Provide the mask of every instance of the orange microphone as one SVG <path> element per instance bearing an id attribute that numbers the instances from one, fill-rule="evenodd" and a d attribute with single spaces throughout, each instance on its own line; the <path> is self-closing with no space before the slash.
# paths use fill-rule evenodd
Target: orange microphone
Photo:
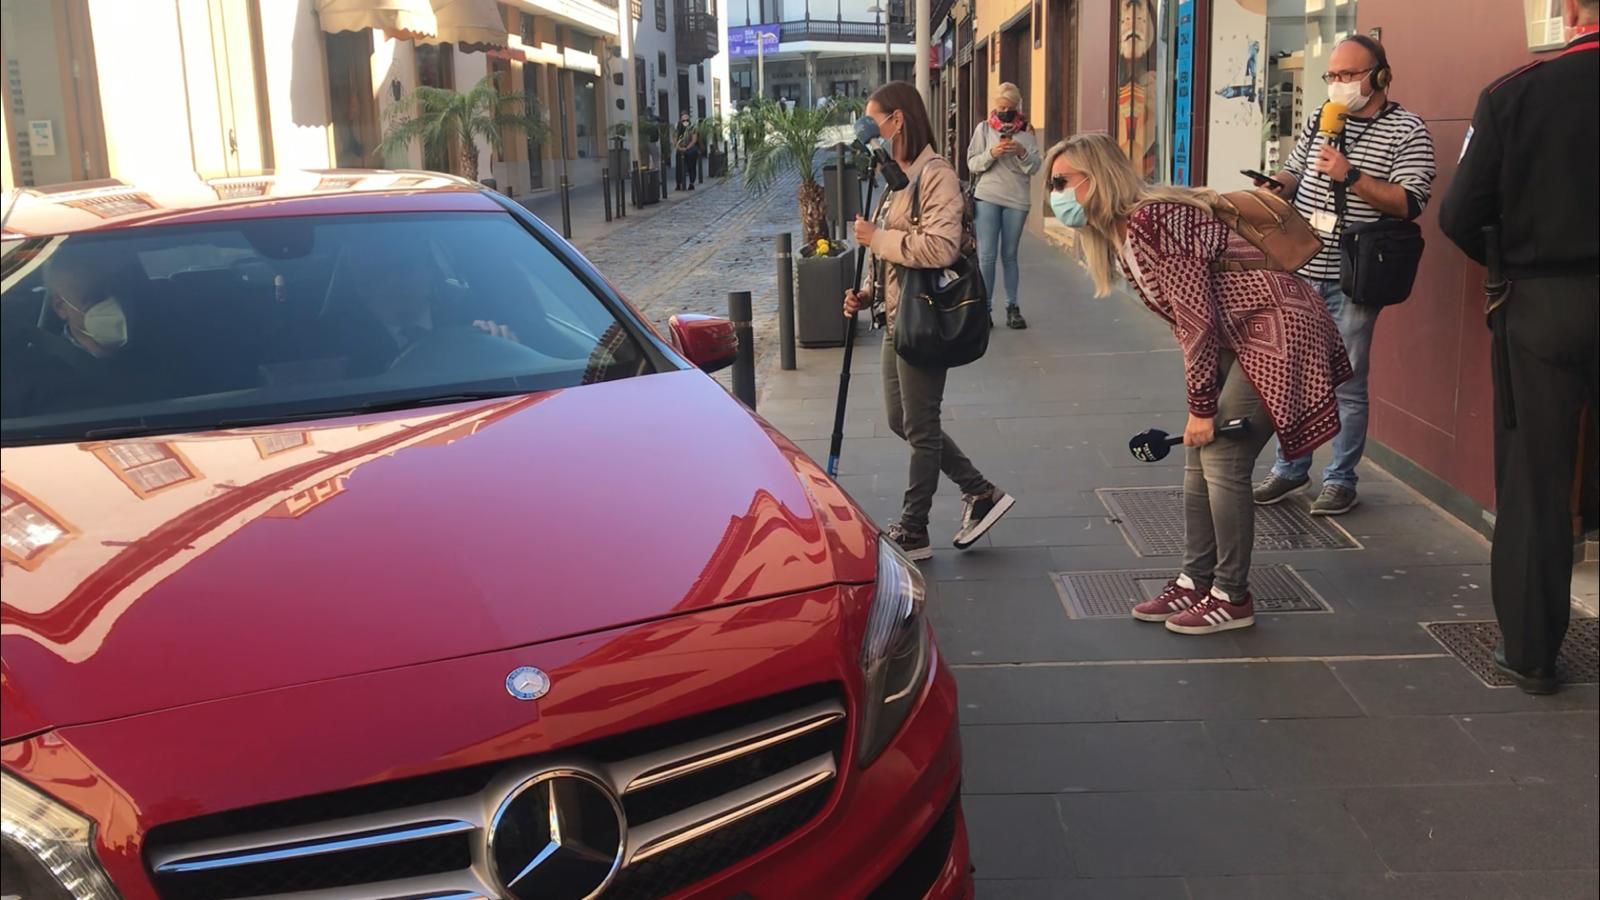
<path id="1" fill-rule="evenodd" d="M 1345 126 L 1346 114 L 1343 108 L 1330 102 L 1324 104 L 1321 108 L 1318 130 L 1324 135 L 1332 137 L 1341 133 Z"/>

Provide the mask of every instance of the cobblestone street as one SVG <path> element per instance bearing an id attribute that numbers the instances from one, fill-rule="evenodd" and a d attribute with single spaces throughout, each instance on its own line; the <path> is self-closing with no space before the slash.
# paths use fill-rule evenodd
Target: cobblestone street
<path id="1" fill-rule="evenodd" d="M 653 208 L 645 217 L 630 208 L 630 218 L 596 237 L 576 241 L 579 248 L 644 315 L 663 328 L 670 316 L 683 312 L 726 315 L 729 291 L 751 291 L 758 370 L 776 365 L 777 305 L 774 236 L 786 231 L 798 231 L 797 177 L 782 178 L 763 193 L 750 192 L 744 185 L 741 172 L 727 178 L 706 180 L 694 193 L 673 193 L 666 207 Z"/>

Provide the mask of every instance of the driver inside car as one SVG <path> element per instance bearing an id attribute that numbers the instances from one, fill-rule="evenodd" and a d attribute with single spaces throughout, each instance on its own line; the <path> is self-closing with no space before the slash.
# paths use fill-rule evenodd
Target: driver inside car
<path id="1" fill-rule="evenodd" d="M 16 358 L 8 359 L 4 405 L 9 415 L 37 415 L 64 408 L 113 405 L 151 398 L 167 391 L 159 368 L 143 352 L 129 323 L 127 306 L 117 295 L 117 282 L 132 290 L 135 280 L 143 280 L 143 271 L 134 257 L 68 240 L 43 263 L 42 280 L 49 315 L 41 314 L 40 325 L 16 351 Z M 27 373 L 26 377 L 11 377 L 12 372 Z"/>
<path id="2" fill-rule="evenodd" d="M 459 301 L 445 298 L 451 290 L 427 240 L 416 236 L 391 233 L 392 237 L 378 244 L 352 240 L 345 250 L 340 290 L 348 296 L 335 299 L 336 308 L 321 324 L 327 355 L 346 357 L 350 374 L 369 375 L 387 370 L 403 353 L 445 328 L 468 326 L 515 343 L 519 337 L 507 326 L 487 319 L 470 319 L 460 315 Z"/>

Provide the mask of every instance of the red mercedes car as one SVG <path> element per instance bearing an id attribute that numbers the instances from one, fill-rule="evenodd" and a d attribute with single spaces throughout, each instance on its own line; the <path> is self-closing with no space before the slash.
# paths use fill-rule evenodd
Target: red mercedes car
<path id="1" fill-rule="evenodd" d="M 520 206 L 469 183 L 432 173 L 333 171 L 142 186 L 103 182 L 11 197 L 3 233 L 3 613 L 0 618 L 0 763 L 3 767 L 3 896 L 29 899 L 266 897 L 329 900 L 513 898 L 968 898 L 973 891 L 961 808 L 956 693 L 924 618 L 922 577 L 815 464 L 706 376 L 732 355 L 727 322 L 684 318 L 659 335 L 572 249 Z"/>

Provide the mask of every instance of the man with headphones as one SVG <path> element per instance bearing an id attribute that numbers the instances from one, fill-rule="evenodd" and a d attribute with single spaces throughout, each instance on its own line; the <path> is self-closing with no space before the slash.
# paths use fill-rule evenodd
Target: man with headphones
<path id="1" fill-rule="evenodd" d="M 1344 229 L 1385 219 L 1416 219 L 1430 198 L 1436 170 L 1433 143 L 1424 121 L 1388 98 L 1393 75 L 1383 45 L 1366 35 L 1354 35 L 1341 42 L 1330 55 L 1323 81 L 1328 85 L 1330 113 L 1325 119 L 1321 108 L 1310 116 L 1282 172 L 1256 185 L 1284 193 L 1322 236 L 1323 250 L 1299 271 L 1318 288 L 1340 330 L 1355 375 L 1337 389 L 1341 430 L 1332 443 L 1332 459 L 1324 472 L 1321 492 L 1312 505 L 1312 515 L 1341 515 L 1357 505 L 1356 468 L 1363 455 L 1367 435 L 1369 351 L 1380 307 L 1356 304 L 1340 287 L 1340 237 Z M 1254 491 L 1257 505 L 1276 504 L 1308 484 L 1312 458 L 1285 459 L 1280 448 L 1274 470 Z"/>

